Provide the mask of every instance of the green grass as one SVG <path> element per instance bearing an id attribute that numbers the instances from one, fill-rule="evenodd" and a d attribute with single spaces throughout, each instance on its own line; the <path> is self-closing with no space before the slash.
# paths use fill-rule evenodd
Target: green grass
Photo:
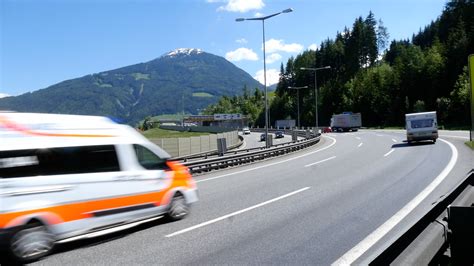
<path id="1" fill-rule="evenodd" d="M 191 94 L 193 95 L 191 96 L 196 97 L 200 97 L 209 98 L 214 97 L 213 95 L 205 92 L 196 92 Z"/>
<path id="2" fill-rule="evenodd" d="M 148 80 L 150 79 L 150 74 L 136 73 L 132 73 L 131 75 L 136 79 L 134 80 L 139 80 L 143 79 Z"/>
<path id="3" fill-rule="evenodd" d="M 168 130 L 160 129 L 158 128 L 154 128 L 141 133 L 145 136 L 150 139 L 159 138 L 181 138 L 197 136 L 208 135 L 211 133 L 201 132 L 183 132 Z"/>
<path id="4" fill-rule="evenodd" d="M 99 87 L 103 87 L 106 88 L 104 87 L 110 88 L 108 87 L 113 87 L 111 84 L 105 83 L 94 82 L 94 86 L 95 85 Z"/>
<path id="5" fill-rule="evenodd" d="M 469 147 L 474 150 L 474 141 L 469 141 L 465 142 L 465 144 Z"/>

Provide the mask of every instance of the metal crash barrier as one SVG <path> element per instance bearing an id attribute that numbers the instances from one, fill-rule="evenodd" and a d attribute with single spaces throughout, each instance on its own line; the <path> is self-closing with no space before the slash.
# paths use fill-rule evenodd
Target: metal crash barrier
<path id="1" fill-rule="evenodd" d="M 368 264 L 373 265 L 474 265 L 474 172 L 474 168 L 459 185 L 451 191 L 417 222 L 412 226 L 372 260 Z"/>
<path id="2" fill-rule="evenodd" d="M 293 143 L 286 144 L 282 144 L 278 146 L 274 146 L 267 149 L 263 148 L 244 150 L 237 152 L 229 152 L 220 157 L 204 159 L 193 161 L 186 161 L 182 163 L 190 169 L 191 173 L 198 173 L 230 167 L 249 163 L 273 157 L 282 155 L 300 150 L 312 146 L 320 141 L 320 136 L 312 136 L 308 139 L 307 139 Z"/>

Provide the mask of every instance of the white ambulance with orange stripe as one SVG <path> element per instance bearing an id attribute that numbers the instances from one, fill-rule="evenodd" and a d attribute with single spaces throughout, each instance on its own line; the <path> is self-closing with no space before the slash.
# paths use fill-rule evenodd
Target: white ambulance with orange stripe
<path id="1" fill-rule="evenodd" d="M 51 252 L 55 244 L 130 227 L 159 217 L 163 215 L 172 220 L 180 219 L 188 215 L 190 204 L 198 200 L 196 186 L 187 168 L 175 162 L 170 161 L 167 153 L 149 141 L 133 128 L 116 123 L 106 117 L 5 112 L 0 112 L 0 243 L 3 255 L 6 250 L 11 258 L 24 262 L 33 261 Z"/>

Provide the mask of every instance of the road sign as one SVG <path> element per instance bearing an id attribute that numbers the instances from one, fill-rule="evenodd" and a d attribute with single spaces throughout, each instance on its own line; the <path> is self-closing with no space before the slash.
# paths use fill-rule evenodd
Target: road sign
<path id="1" fill-rule="evenodd" d="M 214 120 L 238 120 L 243 118 L 242 114 L 214 114 Z"/>
<path id="2" fill-rule="evenodd" d="M 474 141 L 474 54 L 473 54 L 469 56 L 469 66 L 470 86 L 470 95 L 471 101 L 470 99 L 471 109 L 471 123 L 470 140 L 473 141 Z"/>

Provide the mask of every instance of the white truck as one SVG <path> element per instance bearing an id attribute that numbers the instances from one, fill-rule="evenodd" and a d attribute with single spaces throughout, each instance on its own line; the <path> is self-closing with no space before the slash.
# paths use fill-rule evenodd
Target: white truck
<path id="1" fill-rule="evenodd" d="M 407 140 L 408 144 L 410 144 L 415 141 L 432 140 L 434 144 L 438 137 L 437 120 L 437 116 L 435 110 L 430 112 L 410 113 L 405 115 L 406 121 Z"/>
<path id="2" fill-rule="evenodd" d="M 362 114 L 358 113 L 344 112 L 346 113 L 338 114 L 334 114 L 331 119 L 330 128 L 331 126 L 332 131 L 345 131 L 343 132 L 352 131 L 356 131 L 362 126 L 361 119 L 361 115 Z"/>

